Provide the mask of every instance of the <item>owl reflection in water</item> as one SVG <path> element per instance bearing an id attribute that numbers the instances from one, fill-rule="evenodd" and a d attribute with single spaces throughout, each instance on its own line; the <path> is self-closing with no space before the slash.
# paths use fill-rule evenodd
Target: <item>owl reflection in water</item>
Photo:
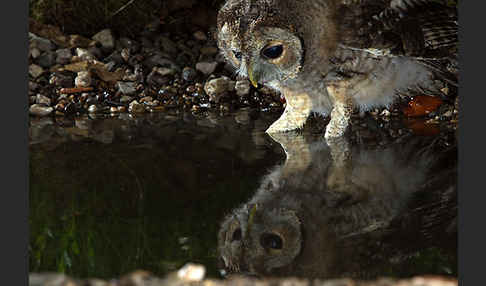
<path id="1" fill-rule="evenodd" d="M 325 131 L 325 138 L 342 137 L 347 127 L 352 111 L 356 107 L 363 111 L 392 104 L 399 91 L 417 87 L 433 90 L 438 88 L 434 85 L 433 76 L 455 83 L 457 76 L 449 72 L 439 59 L 455 59 L 457 39 L 457 24 L 456 9 L 440 4 L 447 1 L 423 0 L 227 0 L 220 10 L 217 19 L 218 30 L 217 34 L 218 46 L 229 63 L 233 65 L 240 76 L 247 77 L 254 86 L 265 85 L 280 91 L 286 100 L 286 107 L 281 117 L 268 128 L 267 133 L 284 132 L 302 127 L 312 111 L 332 118 Z"/>
<path id="2" fill-rule="evenodd" d="M 222 269 L 228 274 L 236 273 L 254 276 L 293 276 L 311 278 L 334 278 L 339 277 L 370 278 L 381 273 L 388 267 L 387 262 L 394 252 L 384 249 L 395 249 L 404 241 L 413 240 L 415 244 L 422 240 L 421 235 L 436 243 L 437 237 L 454 236 L 454 227 L 447 228 L 441 225 L 453 225 L 449 220 L 457 211 L 457 203 L 453 203 L 457 173 L 454 167 L 447 169 L 441 161 L 444 156 L 429 152 L 426 144 L 409 142 L 387 148 L 358 147 L 351 149 L 349 161 L 343 164 L 332 159 L 333 152 L 322 139 L 308 144 L 302 137 L 296 136 L 279 142 L 285 149 L 287 156 L 286 162 L 273 168 L 262 180 L 258 189 L 250 200 L 235 209 L 223 219 L 218 236 L 218 247 Z M 420 191 L 425 182 L 441 182 L 424 192 L 437 194 L 438 198 L 429 203 L 420 200 L 419 207 L 412 207 L 413 195 Z M 329 182 L 344 165 L 346 179 L 337 184 Z M 411 226 L 404 224 L 401 217 L 412 218 L 416 208 L 430 213 L 420 213 Z M 384 238 L 392 233 L 399 242 L 394 243 Z M 393 222 L 400 222 L 397 230 L 393 228 Z M 439 172 L 434 166 L 442 166 Z M 455 158 L 454 150 L 449 155 Z M 391 247 L 385 248 L 386 241 Z M 407 233 L 400 233 L 405 228 Z"/>

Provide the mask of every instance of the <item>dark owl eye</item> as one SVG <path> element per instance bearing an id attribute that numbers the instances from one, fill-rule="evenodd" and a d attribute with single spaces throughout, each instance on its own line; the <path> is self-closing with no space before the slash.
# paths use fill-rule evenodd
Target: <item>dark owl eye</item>
<path id="1" fill-rule="evenodd" d="M 262 52 L 263 56 L 264 56 L 270 59 L 275 59 L 281 56 L 283 51 L 283 46 L 281 45 L 276 45 L 265 48 Z"/>
<path id="2" fill-rule="evenodd" d="M 266 233 L 260 236 L 260 243 L 263 248 L 268 249 L 282 249 L 283 245 L 283 242 L 280 236 L 272 233 Z"/>
<path id="3" fill-rule="evenodd" d="M 234 50 L 232 51 L 236 59 L 241 60 L 242 54 L 243 53 Z"/>

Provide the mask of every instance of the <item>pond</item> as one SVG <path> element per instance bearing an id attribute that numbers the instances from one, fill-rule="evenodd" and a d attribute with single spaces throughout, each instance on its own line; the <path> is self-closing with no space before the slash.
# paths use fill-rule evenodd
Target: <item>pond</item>
<path id="1" fill-rule="evenodd" d="M 70 118 L 31 118 L 29 127 L 30 145 L 30 213 L 29 272 L 56 271 L 83 278 L 89 277 L 110 278 L 138 269 L 145 269 L 161 277 L 189 262 L 204 264 L 210 277 L 224 277 L 238 272 L 257 276 L 344 277 L 372 278 L 390 275 L 404 277 L 420 274 L 439 274 L 457 276 L 457 150 L 454 140 L 444 140 L 442 135 L 421 136 L 410 134 L 383 144 L 375 141 L 351 139 L 327 142 L 315 132 L 306 131 L 269 136 L 264 131 L 279 115 L 243 109 L 224 116 L 210 113 L 200 117 L 182 112 Z"/>

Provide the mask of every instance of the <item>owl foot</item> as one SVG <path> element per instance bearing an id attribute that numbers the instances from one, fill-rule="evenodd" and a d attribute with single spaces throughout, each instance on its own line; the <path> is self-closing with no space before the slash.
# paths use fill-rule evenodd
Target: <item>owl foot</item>
<path id="1" fill-rule="evenodd" d="M 331 119 L 326 127 L 325 136 L 326 139 L 330 139 L 339 137 L 343 136 L 349 124 L 349 123 L 353 109 L 353 105 L 351 100 L 345 100 L 341 101 L 336 101 L 333 109 L 330 115 Z"/>
<path id="2" fill-rule="evenodd" d="M 271 125 L 266 131 L 268 133 L 274 133 L 285 132 L 301 128 L 304 124 L 310 112 L 310 110 L 302 112 L 298 112 L 289 106 L 287 106 L 280 118 Z"/>

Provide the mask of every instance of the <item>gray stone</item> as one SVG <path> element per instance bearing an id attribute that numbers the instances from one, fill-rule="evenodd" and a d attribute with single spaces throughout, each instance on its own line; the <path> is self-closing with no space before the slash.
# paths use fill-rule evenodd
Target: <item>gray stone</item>
<path id="1" fill-rule="evenodd" d="M 93 36 L 92 39 L 99 42 L 102 46 L 105 51 L 109 51 L 113 50 L 115 46 L 115 42 L 114 38 L 110 29 L 104 29 Z"/>
<path id="2" fill-rule="evenodd" d="M 29 48 L 36 48 L 43 52 L 47 51 L 51 51 L 55 49 L 55 45 L 49 40 L 38 36 L 30 32 L 29 33 Z"/>
<path id="3" fill-rule="evenodd" d="M 249 94 L 250 88 L 250 83 L 249 81 L 245 79 L 246 80 L 240 80 L 236 81 L 235 86 L 235 90 L 237 95 L 240 96 L 244 96 Z"/>
<path id="4" fill-rule="evenodd" d="M 161 86 L 168 83 L 170 81 L 169 77 L 163 76 L 159 74 L 156 70 L 152 70 L 147 77 L 146 82 L 150 85 Z"/>
<path id="5" fill-rule="evenodd" d="M 127 110 L 131 113 L 138 113 L 145 112 L 145 109 L 143 105 L 141 104 L 136 100 L 133 100 L 129 105 L 129 109 Z"/>
<path id="6" fill-rule="evenodd" d="M 196 70 L 190 67 L 184 67 L 184 68 L 182 72 L 182 78 L 183 80 L 188 82 L 192 82 L 196 79 L 197 75 L 197 74 Z"/>
<path id="7" fill-rule="evenodd" d="M 95 113 L 99 110 L 98 109 L 97 105 L 93 104 L 88 107 L 88 112 L 91 113 Z"/>
<path id="8" fill-rule="evenodd" d="M 126 95 L 132 95 L 136 93 L 136 86 L 134 82 L 128 82 L 118 81 L 116 85 L 118 90 L 123 94 Z"/>
<path id="9" fill-rule="evenodd" d="M 30 48 L 29 51 L 30 56 L 34 59 L 35 59 L 40 56 L 41 52 L 39 49 L 34 47 L 35 48 Z"/>
<path id="10" fill-rule="evenodd" d="M 215 70 L 218 64 L 217 62 L 198 62 L 196 65 L 196 70 L 198 70 L 202 72 L 203 74 L 208 75 L 212 74 Z"/>
<path id="11" fill-rule="evenodd" d="M 57 64 L 61 64 L 63 65 L 68 64 L 71 62 L 72 54 L 71 49 L 65 48 L 67 49 L 60 49 L 56 50 L 56 62 Z"/>
<path id="12" fill-rule="evenodd" d="M 42 67 L 40 66 L 35 64 L 31 64 L 30 66 L 29 64 L 29 74 L 34 78 L 36 78 L 40 76 L 44 71 Z"/>
<path id="13" fill-rule="evenodd" d="M 49 83 L 57 86 L 69 88 L 73 87 L 73 77 L 69 75 L 65 75 L 60 73 L 55 73 L 53 74 L 52 74 L 49 80 Z"/>
<path id="14" fill-rule="evenodd" d="M 159 74 L 163 76 L 166 76 L 175 74 L 175 70 L 170 68 L 162 67 L 155 67 L 154 70 Z"/>
<path id="15" fill-rule="evenodd" d="M 93 54 L 90 53 L 87 49 L 77 48 L 76 49 L 76 55 L 82 60 L 94 60 L 96 59 Z"/>
<path id="16" fill-rule="evenodd" d="M 45 52 L 38 57 L 37 56 L 36 62 L 38 65 L 44 68 L 48 69 L 54 65 L 56 64 L 56 53 L 53 51 L 49 51 Z"/>
<path id="17" fill-rule="evenodd" d="M 50 106 L 51 104 L 51 99 L 46 96 L 39 94 L 37 94 L 36 97 L 36 103 L 42 105 Z"/>
<path id="18" fill-rule="evenodd" d="M 90 72 L 86 71 L 81 71 L 79 72 L 78 72 L 76 77 L 75 80 L 75 86 L 78 87 L 89 87 L 91 84 L 92 80 Z"/>
<path id="19" fill-rule="evenodd" d="M 52 107 L 47 106 L 38 104 L 32 104 L 29 109 L 29 113 L 36 116 L 46 116 L 50 114 L 54 111 L 54 108 Z"/>
<path id="20" fill-rule="evenodd" d="M 172 61 L 164 57 L 164 55 L 160 53 L 155 53 L 155 54 L 150 57 L 149 57 L 143 61 L 143 65 L 147 67 L 150 71 L 151 70 L 156 66 L 171 68 L 175 70 L 180 70 L 180 67 L 177 65 Z"/>

